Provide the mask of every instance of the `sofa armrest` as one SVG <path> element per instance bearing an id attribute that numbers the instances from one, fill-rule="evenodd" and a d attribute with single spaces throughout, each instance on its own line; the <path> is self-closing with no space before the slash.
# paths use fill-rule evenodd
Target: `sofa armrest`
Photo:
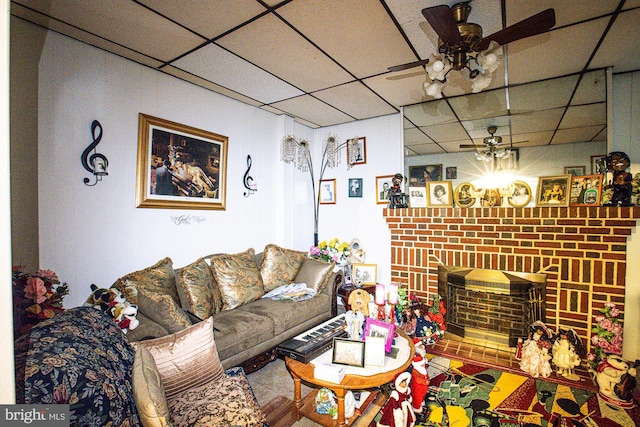
<path id="1" fill-rule="evenodd" d="M 340 269 L 334 271 L 330 277 L 327 288 L 331 291 L 331 314 L 334 318 L 337 314 L 338 309 L 337 298 L 339 288 L 343 285 L 344 280 L 343 271 Z"/>

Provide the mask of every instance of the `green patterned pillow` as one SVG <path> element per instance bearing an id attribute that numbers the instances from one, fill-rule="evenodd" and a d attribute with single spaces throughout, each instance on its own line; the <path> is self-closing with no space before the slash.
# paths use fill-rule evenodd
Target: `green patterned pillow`
<path id="1" fill-rule="evenodd" d="M 138 304 L 138 294 L 142 289 L 148 294 L 169 295 L 176 303 L 180 302 L 177 289 L 175 273 L 171 259 L 167 257 L 152 266 L 139 271 L 127 274 L 116 281 L 113 286 L 117 287 L 131 304 Z"/>
<path id="2" fill-rule="evenodd" d="M 329 263 L 311 258 L 307 258 L 303 263 L 295 278 L 295 283 L 306 283 L 308 288 L 315 289 L 318 293 L 322 291 L 329 281 L 335 267 L 335 263 Z"/>
<path id="3" fill-rule="evenodd" d="M 179 331 L 191 326 L 192 324 L 188 316 L 172 298 L 167 295 L 153 294 L 155 293 L 147 294 L 146 291 L 141 291 L 138 295 L 138 308 L 140 313 L 149 318 L 163 327 L 171 334 Z"/>
<path id="4" fill-rule="evenodd" d="M 213 276 L 210 267 L 203 257 L 193 263 L 180 269 L 177 274 L 178 290 L 181 297 L 182 306 L 200 318 L 205 319 L 213 315 L 219 310 L 220 306 L 216 307 L 214 299 Z"/>
<path id="5" fill-rule="evenodd" d="M 246 251 L 238 254 L 229 255 L 229 254 L 217 256 L 211 259 L 211 267 L 222 295 L 223 303 L 223 310 L 227 310 L 235 308 L 258 299 L 264 295 L 264 289 L 260 273 L 254 259 L 255 252 L 252 247 Z"/>
<path id="6" fill-rule="evenodd" d="M 306 253 L 283 248 L 269 243 L 265 248 L 260 268 L 260 272 L 264 287 L 264 291 L 268 292 L 281 286 L 292 283 L 303 262 L 307 257 Z"/>

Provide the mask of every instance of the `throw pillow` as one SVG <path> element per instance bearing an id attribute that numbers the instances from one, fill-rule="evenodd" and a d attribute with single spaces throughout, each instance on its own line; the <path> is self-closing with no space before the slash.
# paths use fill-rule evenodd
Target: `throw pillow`
<path id="1" fill-rule="evenodd" d="M 190 311 L 195 315 L 202 319 L 208 318 L 219 311 L 215 304 L 214 298 L 213 281 L 213 276 L 209 266 L 203 257 L 188 266 L 182 268 L 177 272 L 178 292 L 180 296 L 182 307 Z"/>
<path id="2" fill-rule="evenodd" d="M 224 371 L 219 359 L 213 333 L 213 318 L 209 317 L 205 320 L 188 328 L 168 336 L 134 343 L 135 346 L 143 346 L 152 354 L 165 389 L 165 393 L 168 400 L 189 390 L 212 381 L 218 381 L 224 377 Z"/>
<path id="3" fill-rule="evenodd" d="M 222 295 L 223 301 L 223 310 L 229 310 L 258 299 L 264 295 L 264 289 L 260 273 L 254 259 L 255 252 L 252 247 L 246 251 L 238 254 L 231 255 L 227 254 L 218 256 L 211 259 L 211 266 Z"/>
<path id="4" fill-rule="evenodd" d="M 296 283 L 306 283 L 308 288 L 315 289 L 318 293 L 322 291 L 327 284 L 332 274 L 335 267 L 334 263 L 330 263 L 310 258 L 306 258 L 293 281 Z"/>
<path id="5" fill-rule="evenodd" d="M 138 309 L 140 313 L 149 318 L 163 327 L 171 334 L 193 325 L 188 316 L 170 296 L 166 295 L 152 293 L 148 294 L 144 291 L 138 293 Z"/>
<path id="6" fill-rule="evenodd" d="M 270 244 L 265 247 L 260 267 L 260 271 L 265 293 L 282 286 L 292 283 L 297 273 L 307 256 L 305 252 L 297 251 L 283 248 Z"/>
<path id="7" fill-rule="evenodd" d="M 154 265 L 139 271 L 127 274 L 116 281 L 113 286 L 117 287 L 123 294 L 127 300 L 133 304 L 138 304 L 137 298 L 138 294 L 141 289 L 145 290 L 148 294 L 152 293 L 168 295 L 175 301 L 179 303 L 179 298 L 176 285 L 175 273 L 171 259 L 167 257 L 160 261 Z"/>
<path id="8" fill-rule="evenodd" d="M 166 427 L 171 425 L 169 420 L 170 416 L 163 385 L 153 357 L 149 351 L 143 346 L 138 346 L 135 356 L 134 361 L 132 377 L 133 381 L 133 393 L 137 409 L 143 425 L 146 427 Z"/>

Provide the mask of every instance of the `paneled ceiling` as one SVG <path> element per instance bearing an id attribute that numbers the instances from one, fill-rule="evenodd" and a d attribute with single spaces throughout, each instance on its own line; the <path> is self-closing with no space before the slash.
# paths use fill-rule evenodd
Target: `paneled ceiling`
<path id="1" fill-rule="evenodd" d="M 371 118 L 404 111 L 406 155 L 417 155 L 461 151 L 460 144 L 482 144 L 488 125 L 495 125 L 504 142 L 535 145 L 593 141 L 606 138 L 606 87 L 605 68 L 611 67 L 614 74 L 640 70 L 640 53 L 637 30 L 640 19 L 640 0 L 470 0 L 472 9 L 468 21 L 482 26 L 485 37 L 550 7 L 555 10 L 556 25 L 547 32 L 510 43 L 504 47 L 505 58 L 488 90 L 470 96 L 472 86 L 457 72 L 450 74 L 443 99 L 434 100 L 424 93 L 425 70 L 419 67 L 392 73 L 386 68 L 422 59 L 437 51 L 437 35 L 421 13 L 422 8 L 459 2 L 452 0 L 16 0 L 11 2 L 12 15 L 275 114 L 287 114 L 306 125 L 315 128 Z"/>

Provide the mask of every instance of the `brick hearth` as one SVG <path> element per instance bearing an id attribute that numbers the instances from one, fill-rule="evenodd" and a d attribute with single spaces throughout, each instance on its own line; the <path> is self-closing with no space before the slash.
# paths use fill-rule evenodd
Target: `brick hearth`
<path id="1" fill-rule="evenodd" d="M 624 306 L 627 240 L 640 217 L 640 207 L 539 207 L 533 208 L 426 208 L 384 209 L 384 215 L 391 232 L 391 281 L 408 287 L 409 291 L 424 299 L 438 291 L 438 267 L 443 265 L 517 272 L 547 274 L 545 322 L 556 331 L 561 327 L 575 329 L 589 350 L 589 337 L 593 319 L 605 302 L 615 302 L 624 314 Z"/>

